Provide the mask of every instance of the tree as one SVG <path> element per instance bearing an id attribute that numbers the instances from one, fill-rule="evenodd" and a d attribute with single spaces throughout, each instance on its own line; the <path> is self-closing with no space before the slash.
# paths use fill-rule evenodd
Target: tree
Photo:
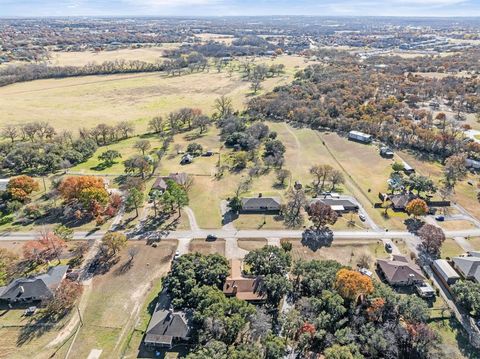
<path id="1" fill-rule="evenodd" d="M 310 172 L 314 177 L 312 183 L 312 187 L 313 191 L 316 196 L 320 195 L 324 190 L 326 182 L 331 175 L 334 170 L 332 166 L 328 165 L 317 165 L 310 168 Z"/>
<path id="2" fill-rule="evenodd" d="M 263 275 L 276 274 L 285 275 L 289 270 L 291 262 L 291 256 L 281 248 L 267 245 L 262 248 L 251 251 L 246 255 L 244 260 L 251 268 L 251 272 L 255 275 Z"/>
<path id="3" fill-rule="evenodd" d="M 415 174 L 411 176 L 405 181 L 405 185 L 409 188 L 410 191 L 417 191 L 417 195 L 420 195 L 420 193 L 435 193 L 437 189 L 434 183 L 430 178 L 423 176 Z"/>
<path id="4" fill-rule="evenodd" d="M 138 155 L 139 156 L 134 156 L 124 161 L 125 171 L 127 173 L 133 173 L 137 172 L 141 175 L 142 179 L 145 179 L 145 174 L 149 172 L 152 167 L 153 161 L 152 163 L 151 157 Z"/>
<path id="5" fill-rule="evenodd" d="M 11 178 L 7 185 L 7 192 L 13 200 L 18 200 L 16 201 L 24 202 L 28 200 L 31 193 L 39 190 L 39 186 L 37 182 L 32 178 L 25 175 L 20 176 Z"/>
<path id="6" fill-rule="evenodd" d="M 5 286 L 9 283 L 12 278 L 15 271 L 15 264 L 18 259 L 18 255 L 7 250 L 8 249 L 0 248 L 0 286 Z"/>
<path id="7" fill-rule="evenodd" d="M 453 292 L 455 296 L 459 303 L 463 306 L 474 316 L 478 316 L 480 313 L 480 283 L 475 283 L 471 281 L 462 280 L 455 283 L 452 287 Z"/>
<path id="8" fill-rule="evenodd" d="M 418 232 L 418 234 L 422 242 L 422 246 L 426 252 L 434 256 L 438 256 L 440 254 L 440 250 L 442 245 L 445 240 L 445 235 L 442 229 L 436 226 L 428 224 L 424 224 Z"/>
<path id="9" fill-rule="evenodd" d="M 288 278 L 284 275 L 280 274 L 269 274 L 264 277 L 264 289 L 267 295 L 267 299 L 272 308 L 278 307 L 280 301 L 286 294 L 292 290 L 292 285 Z"/>
<path id="10" fill-rule="evenodd" d="M 144 198 L 144 193 L 136 188 L 133 188 L 129 190 L 125 203 L 127 207 L 131 209 L 134 208 L 136 212 L 136 217 L 138 217 L 139 216 L 138 209 L 143 204 Z"/>
<path id="11" fill-rule="evenodd" d="M 144 155 L 145 157 L 145 152 L 149 150 L 151 148 L 151 144 L 150 141 L 143 139 L 144 140 L 139 140 L 135 143 L 134 147 L 140 151 L 141 151 L 143 157 Z"/>
<path id="12" fill-rule="evenodd" d="M 231 98 L 222 95 L 222 96 L 216 99 L 215 102 L 214 107 L 217 112 L 219 118 L 224 118 L 230 116 L 233 112 L 233 107 Z"/>
<path id="13" fill-rule="evenodd" d="M 106 254 L 111 257 L 115 257 L 119 251 L 127 245 L 127 239 L 126 235 L 120 232 L 108 232 L 102 237 L 101 243 L 104 249 Z"/>
<path id="14" fill-rule="evenodd" d="M 181 208 L 189 204 L 188 192 L 181 186 L 174 181 L 170 179 L 166 180 L 167 185 L 167 189 L 164 193 L 160 198 L 161 203 L 172 211 L 176 208 L 178 211 L 179 218 L 181 215 Z"/>
<path id="15" fill-rule="evenodd" d="M 398 162 L 394 162 L 392 165 L 392 170 L 397 173 L 398 173 L 404 170 L 404 166 L 403 164 Z"/>
<path id="16" fill-rule="evenodd" d="M 237 153 L 233 153 L 231 158 L 232 160 L 232 168 L 238 171 L 239 171 L 246 168 L 247 164 L 247 154 L 244 152 L 235 152 Z"/>
<path id="17" fill-rule="evenodd" d="M 340 269 L 336 276 L 335 287 L 339 293 L 342 297 L 349 300 L 354 301 L 361 295 L 367 295 L 373 292 L 374 288 L 371 278 L 360 273 L 359 272 L 347 269 Z"/>
<path id="18" fill-rule="evenodd" d="M 52 232 L 46 230 L 42 230 L 39 234 L 39 238 L 36 240 L 27 242 L 23 246 L 23 257 L 27 260 L 34 263 L 39 264 L 43 264 L 48 262 L 56 258 L 60 263 L 60 256 L 66 247 L 66 243 L 60 238 Z"/>
<path id="19" fill-rule="evenodd" d="M 305 194 L 303 190 L 297 190 L 290 188 L 286 194 L 287 202 L 282 209 L 282 213 L 284 220 L 285 225 L 289 228 L 296 228 L 301 226 L 304 222 L 302 210 L 306 203 L 306 199 Z"/>
<path id="20" fill-rule="evenodd" d="M 335 260 L 324 260 L 320 261 L 318 260 L 306 261 L 302 260 L 295 263 L 292 273 L 296 277 L 295 284 L 295 293 L 304 296 L 318 296 L 325 290 L 333 290 L 337 273 L 343 266 Z"/>
<path id="21" fill-rule="evenodd" d="M 467 176 L 466 159 L 466 154 L 460 154 L 458 155 L 454 155 L 447 158 L 445 164 L 443 172 L 444 177 L 443 180 L 445 186 L 453 190 L 457 182 L 463 180 Z"/>
<path id="22" fill-rule="evenodd" d="M 54 228 L 53 233 L 60 238 L 66 241 L 73 239 L 74 231 L 73 229 L 65 226 L 66 225 L 59 224 Z"/>
<path id="23" fill-rule="evenodd" d="M 265 359 L 280 359 L 284 358 L 287 352 L 287 344 L 285 339 L 275 335 L 271 334 L 265 339 L 263 344 L 265 352 Z"/>
<path id="24" fill-rule="evenodd" d="M 344 183 L 345 181 L 344 177 L 341 171 L 333 169 L 330 174 L 329 176 L 329 180 L 331 185 L 331 191 L 335 191 L 336 187 L 337 186 Z"/>
<path id="25" fill-rule="evenodd" d="M 190 143 L 187 147 L 187 153 L 191 154 L 193 156 L 199 156 L 202 154 L 203 150 L 203 146 L 197 143 Z"/>
<path id="26" fill-rule="evenodd" d="M 114 150 L 108 150 L 100 154 L 98 158 L 105 163 L 105 166 L 108 167 L 112 166 L 115 162 L 115 159 L 120 158 L 121 158 L 121 154 L 118 151 Z"/>
<path id="27" fill-rule="evenodd" d="M 18 135 L 18 131 L 16 126 L 12 125 L 8 125 L 3 128 L 1 133 L 2 137 L 7 138 L 11 140 L 11 143 L 15 143 L 14 142 Z"/>
<path id="28" fill-rule="evenodd" d="M 338 215 L 330 206 L 319 201 L 315 201 L 307 208 L 307 212 L 309 216 L 310 221 L 314 224 L 316 231 L 319 232 L 324 230 L 328 228 L 327 225 L 333 225 L 337 222 Z"/>
<path id="29" fill-rule="evenodd" d="M 179 257 L 176 261 L 173 262 L 172 268 L 165 280 L 166 286 L 172 299 L 172 304 L 175 308 L 192 307 L 197 307 L 200 298 L 195 296 L 194 289 L 206 286 L 213 286 L 217 288 L 222 288 L 230 270 L 229 264 L 226 258 L 218 254 L 203 255 L 199 253 L 189 253 Z"/>
<path id="30" fill-rule="evenodd" d="M 398 309 L 399 313 L 405 321 L 408 321 L 409 323 L 426 322 L 430 317 L 429 307 L 425 301 L 415 295 L 407 295 L 405 296 L 401 296 L 398 305 Z"/>
<path id="31" fill-rule="evenodd" d="M 126 139 L 134 133 L 134 126 L 128 121 L 120 121 L 116 126 L 116 130 L 121 133 L 122 138 L 125 139 Z"/>
<path id="32" fill-rule="evenodd" d="M 74 308 L 76 302 L 82 293 L 83 287 L 80 283 L 76 282 L 66 279 L 64 279 L 56 290 L 52 299 L 48 300 L 46 306 L 44 310 L 45 315 L 50 319 L 57 320 L 63 317 Z"/>
<path id="33" fill-rule="evenodd" d="M 336 344 L 327 348 L 324 353 L 324 358 L 327 359 L 361 359 L 364 357 L 358 352 L 358 348 L 353 344 L 343 346 Z"/>
<path id="34" fill-rule="evenodd" d="M 428 213 L 429 209 L 425 201 L 419 198 L 417 198 L 412 200 L 406 205 L 405 209 L 408 214 L 414 216 L 414 218 L 418 218 L 417 217 L 426 215 Z"/>
<path id="35" fill-rule="evenodd" d="M 160 116 L 156 116 L 149 121 L 148 125 L 148 129 L 154 133 L 162 133 L 164 132 L 164 128 L 165 126 L 163 118 Z"/>
<path id="36" fill-rule="evenodd" d="M 276 177 L 278 185 L 282 187 L 285 185 L 285 181 L 291 176 L 291 172 L 289 170 L 283 169 L 277 169 L 276 172 Z"/>
<path id="37" fill-rule="evenodd" d="M 233 197 L 232 197 L 228 203 L 228 206 L 232 212 L 237 213 L 241 211 L 243 206 L 242 203 L 241 199 L 237 196 Z"/>
<path id="38" fill-rule="evenodd" d="M 200 133 L 201 134 L 205 132 L 210 124 L 211 121 L 209 117 L 205 115 L 201 115 L 194 118 L 193 122 L 193 126 L 199 129 Z"/>

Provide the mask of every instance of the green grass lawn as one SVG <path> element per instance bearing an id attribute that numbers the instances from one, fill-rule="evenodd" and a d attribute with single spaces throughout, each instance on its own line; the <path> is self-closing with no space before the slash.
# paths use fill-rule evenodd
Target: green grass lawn
<path id="1" fill-rule="evenodd" d="M 441 257 L 444 258 L 451 258 L 459 255 L 465 252 L 464 251 L 453 239 L 446 239 L 441 248 Z"/>

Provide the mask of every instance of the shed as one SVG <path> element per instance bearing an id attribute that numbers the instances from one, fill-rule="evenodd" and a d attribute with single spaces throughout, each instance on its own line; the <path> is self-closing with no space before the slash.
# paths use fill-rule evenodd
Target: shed
<path id="1" fill-rule="evenodd" d="M 460 276 L 448 262 L 447 260 L 443 259 L 438 259 L 432 262 L 432 268 L 437 275 L 439 276 L 442 281 L 447 287 L 453 284 L 460 279 Z"/>
<path id="2" fill-rule="evenodd" d="M 372 136 L 369 134 L 364 133 L 359 131 L 350 131 L 348 137 L 349 140 L 364 143 L 371 143 L 372 141 Z"/>

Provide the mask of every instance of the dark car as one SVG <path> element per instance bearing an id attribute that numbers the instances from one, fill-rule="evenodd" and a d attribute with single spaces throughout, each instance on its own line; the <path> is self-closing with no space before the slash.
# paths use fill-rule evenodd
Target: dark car
<path id="1" fill-rule="evenodd" d="M 212 234 L 208 234 L 210 235 L 207 235 L 206 240 L 209 241 L 215 241 L 217 238 L 218 237 Z"/>
<path id="2" fill-rule="evenodd" d="M 443 215 L 439 215 L 435 217 L 435 220 L 438 221 L 442 222 L 446 219 L 445 218 Z"/>
<path id="3" fill-rule="evenodd" d="M 386 243 L 385 246 L 386 251 L 388 252 L 392 252 L 393 247 L 392 246 L 390 243 Z"/>

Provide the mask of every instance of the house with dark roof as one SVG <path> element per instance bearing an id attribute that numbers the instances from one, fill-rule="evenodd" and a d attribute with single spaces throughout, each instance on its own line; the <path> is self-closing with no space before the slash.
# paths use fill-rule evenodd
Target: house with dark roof
<path id="1" fill-rule="evenodd" d="M 467 256 L 461 256 L 452 258 L 453 263 L 453 267 L 460 273 L 463 278 L 475 281 L 480 284 L 480 252 L 475 251 L 473 252 L 469 252 Z"/>
<path id="2" fill-rule="evenodd" d="M 412 193 L 411 193 L 405 192 L 407 193 L 401 193 L 387 196 L 389 197 L 387 198 L 391 201 L 393 210 L 396 211 L 405 211 L 405 209 L 409 202 L 410 202 L 414 199 L 418 198 L 418 196 L 417 196 Z"/>
<path id="3" fill-rule="evenodd" d="M 242 212 L 276 212 L 280 211 L 281 207 L 281 199 L 278 197 L 263 197 L 261 194 L 257 197 L 246 197 L 241 199 L 242 207 Z"/>
<path id="4" fill-rule="evenodd" d="M 377 269 L 380 275 L 392 286 L 407 286 L 422 282 L 425 278 L 419 266 L 415 264 L 409 263 L 406 257 L 394 254 L 392 260 L 377 259 Z"/>
<path id="5" fill-rule="evenodd" d="M 69 265 L 62 265 L 60 266 L 52 267 L 45 273 L 34 277 L 24 278 L 19 278 L 14 280 L 8 285 L 0 288 L 0 300 L 10 303 L 30 302 L 48 300 L 54 297 L 55 292 L 66 275 Z"/>
<path id="6" fill-rule="evenodd" d="M 223 293 L 228 297 L 232 297 L 234 296 L 239 299 L 254 303 L 260 303 L 265 301 L 267 297 L 264 288 L 263 278 L 260 276 L 246 276 L 242 275 L 242 262 L 238 259 L 233 259 L 231 262 L 231 272 L 229 276 L 226 280 L 223 289 Z"/>
<path id="7" fill-rule="evenodd" d="M 184 342 L 190 339 L 191 325 L 190 315 L 188 315 L 182 311 L 175 311 L 172 309 L 165 309 L 163 305 L 159 302 L 156 307 L 148 326 L 144 340 L 145 345 L 151 347 L 172 347 L 173 344 L 177 342 Z"/>

